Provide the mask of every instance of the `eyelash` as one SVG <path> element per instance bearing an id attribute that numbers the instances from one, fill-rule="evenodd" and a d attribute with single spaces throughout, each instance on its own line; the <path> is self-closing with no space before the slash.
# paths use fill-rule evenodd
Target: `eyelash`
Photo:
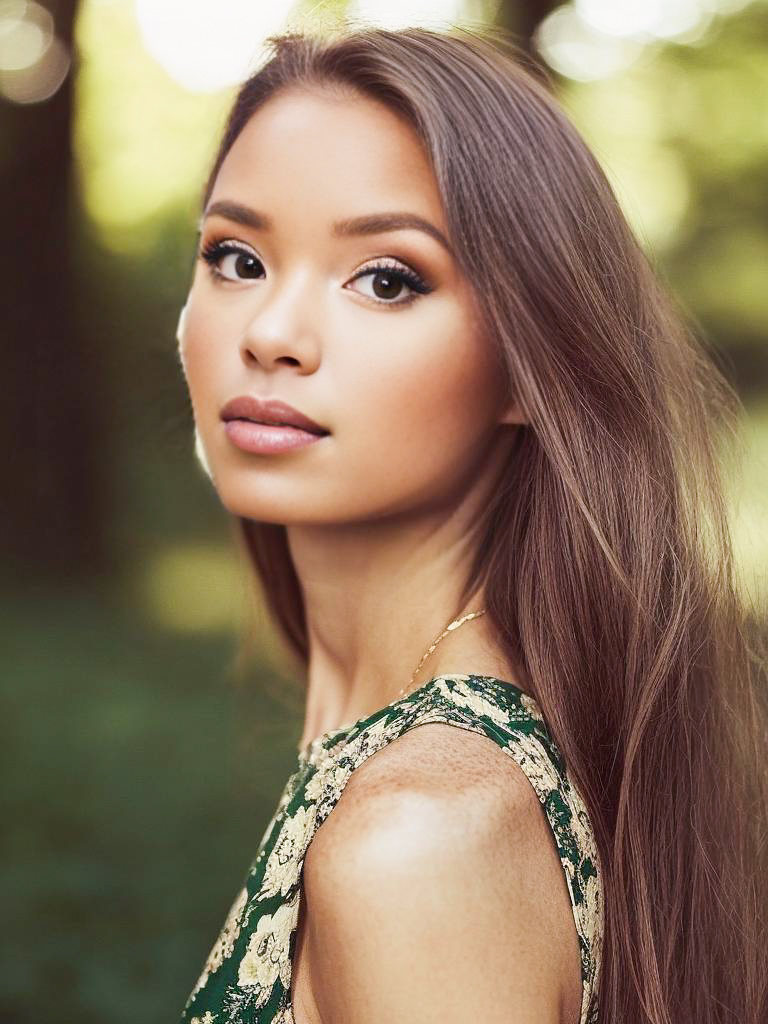
<path id="1" fill-rule="evenodd" d="M 381 272 L 390 274 L 411 289 L 411 294 L 402 299 L 391 301 L 364 296 L 379 305 L 391 307 L 409 305 L 419 297 L 432 291 L 432 287 L 417 273 L 396 261 L 391 257 L 386 257 L 372 265 L 363 267 L 351 280 L 355 281 L 362 277 Z M 222 274 L 217 265 L 226 255 L 235 254 L 258 258 L 251 250 L 229 241 L 213 240 L 205 245 L 200 252 L 200 257 L 205 261 L 214 280 L 233 283 L 231 279 Z"/>

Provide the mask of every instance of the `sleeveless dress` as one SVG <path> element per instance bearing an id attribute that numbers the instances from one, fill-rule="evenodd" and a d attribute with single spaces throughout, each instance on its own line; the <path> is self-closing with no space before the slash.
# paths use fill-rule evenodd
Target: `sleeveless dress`
<path id="1" fill-rule="evenodd" d="M 596 996 L 599 977 L 604 927 L 602 877 L 597 849 L 586 807 L 568 775 L 563 758 L 553 742 L 536 701 L 510 682 L 480 675 L 441 675 L 368 717 L 319 736 L 298 751 L 298 766 L 287 782 L 249 870 L 181 1015 L 182 1024 L 303 1024 L 294 1020 L 290 989 L 304 858 L 313 835 L 335 806 L 351 773 L 371 755 L 409 730 L 425 723 L 442 722 L 487 736 L 516 761 L 536 791 L 554 835 L 569 892 L 581 955 L 582 998 L 580 1024 L 598 1024 Z"/>

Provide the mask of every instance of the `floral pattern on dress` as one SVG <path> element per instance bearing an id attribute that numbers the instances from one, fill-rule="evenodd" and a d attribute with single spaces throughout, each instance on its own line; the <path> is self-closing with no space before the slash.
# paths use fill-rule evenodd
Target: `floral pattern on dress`
<path id="1" fill-rule="evenodd" d="M 509 720 L 509 713 L 496 702 L 472 687 L 469 677 L 443 677 L 435 680 L 435 685 L 438 693 L 461 708 L 465 708 L 474 714 L 489 719 L 497 725 L 506 726 Z"/>
<path id="2" fill-rule="evenodd" d="M 214 973 L 233 952 L 235 940 L 239 932 L 242 913 L 245 907 L 248 895 L 247 888 L 243 887 L 234 902 L 226 918 L 220 934 L 207 959 L 200 976 L 191 994 L 190 999 L 205 985 L 210 974 Z M 210 1021 L 203 1019 L 210 1014 L 204 1014 L 200 1024 L 210 1024 Z M 189 1023 L 194 1024 L 195 1018 Z"/>
<path id="3" fill-rule="evenodd" d="M 583 986 L 582 1021 L 592 1023 L 597 1017 L 589 1017 L 589 998 L 592 990 L 596 991 L 602 946 L 601 940 L 603 916 L 602 889 L 598 883 L 599 857 L 587 811 L 578 790 L 568 782 L 568 775 L 561 770 L 562 758 L 553 756 L 551 741 L 536 732 L 516 732 L 502 748 L 505 754 L 512 757 L 525 773 L 543 805 L 554 834 L 565 874 L 580 945 L 583 979 L 590 979 L 590 984 Z"/>
<path id="4" fill-rule="evenodd" d="M 288 951 L 291 934 L 297 922 L 298 902 L 298 890 L 289 902 L 279 906 L 273 915 L 265 914 L 258 917 L 255 931 L 251 934 L 243 956 L 238 965 L 237 984 L 242 987 L 257 987 L 259 991 L 269 995 L 278 977 L 287 990 L 290 983 L 290 962 Z"/>
<path id="5" fill-rule="evenodd" d="M 314 834 L 335 807 L 352 772 L 370 756 L 413 727 L 438 721 L 488 736 L 517 763 L 531 783 L 545 811 L 554 836 L 565 875 L 580 946 L 582 974 L 582 1000 L 580 1024 L 597 1024 L 597 988 L 604 936 L 602 877 L 596 845 L 587 810 L 549 733 L 537 702 L 514 685 L 488 676 L 446 675 L 434 678 L 415 691 L 350 726 L 321 735 L 298 753 L 298 767 L 287 781 L 246 878 L 183 1011 L 181 1024 L 295 1024 L 290 989 L 304 858 Z"/>
<path id="6" fill-rule="evenodd" d="M 274 845 L 265 865 L 262 882 L 256 900 L 279 893 L 285 896 L 296 883 L 296 865 L 304 855 L 314 831 L 316 804 L 310 803 L 306 806 L 300 806 L 293 816 L 286 815 Z"/>

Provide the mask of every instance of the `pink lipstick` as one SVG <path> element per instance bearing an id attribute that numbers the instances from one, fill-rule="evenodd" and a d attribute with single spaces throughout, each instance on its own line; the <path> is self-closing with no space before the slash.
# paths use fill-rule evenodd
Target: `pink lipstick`
<path id="1" fill-rule="evenodd" d="M 329 435 L 328 430 L 288 404 L 276 399 L 263 400 L 247 395 L 230 400 L 223 408 L 220 415 L 228 437 L 235 446 L 250 453 L 267 454 L 284 452 L 312 444 Z"/>

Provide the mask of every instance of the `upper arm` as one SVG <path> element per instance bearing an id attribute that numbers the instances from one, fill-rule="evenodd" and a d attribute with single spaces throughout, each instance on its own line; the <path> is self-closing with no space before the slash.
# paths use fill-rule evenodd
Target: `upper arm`
<path id="1" fill-rule="evenodd" d="M 337 806 L 312 839 L 304 864 L 308 956 L 313 996 L 322 1020 L 339 1024 L 425 1024 L 432 1021 L 447 1024 L 479 1020 L 491 1024 L 556 1024 L 560 1021 L 564 964 L 570 966 L 577 941 L 560 862 L 535 792 L 525 778 L 503 798 L 392 785 L 354 774 Z"/>

